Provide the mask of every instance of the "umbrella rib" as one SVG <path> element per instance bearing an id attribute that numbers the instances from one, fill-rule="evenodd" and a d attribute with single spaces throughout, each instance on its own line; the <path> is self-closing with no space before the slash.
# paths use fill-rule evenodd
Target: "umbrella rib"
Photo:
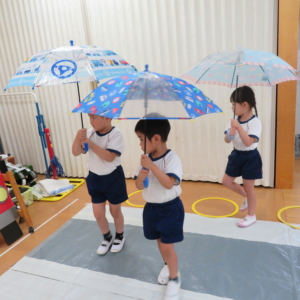
<path id="1" fill-rule="evenodd" d="M 236 65 L 234 71 L 232 78 L 231 87 L 232 89 L 232 86 L 233 82 L 236 69 Z M 236 87 L 237 89 L 237 86 Z"/>
<path id="2" fill-rule="evenodd" d="M 124 105 L 122 107 L 120 111 L 119 117 L 120 116 L 122 115 L 122 111 L 124 110 L 125 105 L 124 101 L 125 102 L 127 99 L 128 95 L 130 95 L 130 92 L 133 86 L 133 84 L 131 84 L 127 94 L 124 98 L 123 102 L 122 103 L 124 103 Z M 124 116 L 125 118 L 127 117 L 125 116 Z M 120 106 L 121 104 L 120 102 Z"/>
<path id="3" fill-rule="evenodd" d="M 294 75 L 292 76 L 296 76 L 292 70 L 290 69 L 287 70 L 289 71 Z"/>
<path id="4" fill-rule="evenodd" d="M 216 55 L 216 53 L 217 53 L 223 56 L 223 58 L 218 60 L 217 59 L 217 63 L 218 61 L 222 61 L 222 59 L 229 59 L 227 58 L 231 56 L 231 54 L 227 55 L 227 56 L 218 51 L 219 52 L 217 52 L 207 56 L 206 58 L 210 58 L 211 56 Z"/>
<path id="5" fill-rule="evenodd" d="M 195 84 L 197 84 L 202 77 L 206 74 L 211 67 L 211 65 L 199 78 L 196 82 Z"/>
<path id="6" fill-rule="evenodd" d="M 262 70 L 264 73 L 264 74 L 268 75 L 267 74 L 264 69 L 263 69 L 261 65 L 258 66 L 262 69 Z M 271 86 L 271 84 L 269 80 L 270 79 L 267 79 L 269 83 L 269 86 Z"/>
<path id="7" fill-rule="evenodd" d="M 64 58 L 64 56 L 63 55 L 59 55 L 58 53 L 50 51 L 47 55 L 48 56 L 50 54 L 54 55 L 52 56 L 57 56 L 59 58 Z"/>
<path id="8" fill-rule="evenodd" d="M 80 55 L 81 53 L 85 54 L 83 50 L 81 48 L 77 56 L 76 57 L 76 58 L 74 56 L 75 53 L 73 51 L 73 58 L 76 59 L 77 60 L 77 59 Z"/>
<path id="9" fill-rule="evenodd" d="M 206 73 L 209 69 L 220 61 L 219 59 L 218 61 L 217 61 L 213 64 L 210 66 L 209 67 L 200 77 L 196 82 L 195 84 L 197 84 L 199 81 Z M 216 52 L 219 53 L 221 52 Z M 208 55 L 207 58 L 209 57 Z"/>
<path id="10" fill-rule="evenodd" d="M 205 75 L 208 70 L 220 61 L 223 61 L 221 60 L 222 59 L 218 60 L 213 64 L 210 66 L 209 67 L 200 77 L 196 82 L 195 84 L 197 84 L 201 78 Z M 216 52 L 219 54 L 223 55 L 223 58 L 227 59 L 230 55 L 226 56 L 221 53 L 222 52 Z M 213 54 L 209 55 L 205 58 L 208 58 Z M 205 60 L 204 58 L 203 62 Z"/>
<path id="11" fill-rule="evenodd" d="M 54 56 L 58 57 L 59 58 L 65 58 L 65 56 L 63 55 L 58 54 L 60 53 L 56 53 L 57 51 L 54 52 L 50 51 L 47 55 L 51 54 L 50 53 Z"/>

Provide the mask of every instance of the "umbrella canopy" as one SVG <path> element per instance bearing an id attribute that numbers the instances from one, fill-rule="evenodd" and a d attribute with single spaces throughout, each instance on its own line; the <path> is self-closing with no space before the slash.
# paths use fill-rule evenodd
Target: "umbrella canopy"
<path id="1" fill-rule="evenodd" d="M 95 46 L 74 46 L 72 39 L 69 46 L 61 47 L 54 49 L 42 51 L 28 58 L 18 69 L 9 82 L 5 89 L 17 86 L 29 86 L 33 89 L 36 87 L 50 85 L 72 83 L 77 83 L 78 99 L 80 104 L 80 99 L 79 82 L 99 81 L 99 80 L 126 74 L 130 74 L 136 71 L 134 67 L 128 64 L 122 57 L 118 56 L 115 52 Z M 45 160 L 47 171 L 48 167 L 44 148 L 47 148 L 45 135 L 46 127 L 43 117 L 40 113 L 38 102 L 36 102 L 38 117 L 37 115 L 38 128 Z M 48 147 L 49 154 L 53 172 L 53 175 L 56 171 L 58 162 L 53 150 Z M 81 120 L 82 128 L 84 128 L 82 115 Z M 48 135 L 50 140 L 50 131 Z"/>
<path id="2" fill-rule="evenodd" d="M 194 86 L 181 79 L 157 73 L 149 72 L 146 65 L 146 70 L 142 72 L 138 72 L 128 75 L 117 77 L 101 85 L 89 94 L 72 112 L 83 113 L 87 113 L 99 115 L 114 119 L 141 119 L 150 114 L 152 119 L 158 118 L 173 119 L 191 119 L 211 113 L 222 112 L 220 108 L 200 90 Z"/>
<path id="3" fill-rule="evenodd" d="M 42 51 L 30 57 L 21 65 L 7 85 L 5 89 L 16 86 L 29 86 L 33 88 L 37 86 L 71 83 L 89 81 L 98 81 L 102 79 L 119 76 L 135 72 L 135 68 L 114 52 L 110 50 L 104 49 L 97 46 L 74 46 L 71 40 L 71 46 L 60 47 L 55 49 Z"/>
<path id="4" fill-rule="evenodd" d="M 272 53 L 258 50 L 240 49 L 235 51 L 231 51 L 217 52 L 209 55 L 193 68 L 181 76 L 195 84 L 211 84 L 232 87 L 237 87 L 246 85 L 251 86 L 271 86 L 286 81 L 295 80 L 299 80 L 295 73 L 295 69 L 279 57 Z"/>

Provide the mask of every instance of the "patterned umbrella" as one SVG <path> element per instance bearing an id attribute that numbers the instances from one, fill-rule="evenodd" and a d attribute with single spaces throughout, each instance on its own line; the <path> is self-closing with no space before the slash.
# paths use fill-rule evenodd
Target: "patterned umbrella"
<path id="1" fill-rule="evenodd" d="M 99 81 L 99 80 L 132 73 L 137 70 L 113 51 L 94 46 L 74 46 L 72 39 L 69 46 L 61 47 L 54 49 L 42 51 L 28 58 L 18 69 L 9 82 L 5 89 L 17 86 L 29 86 L 33 89 L 36 87 L 50 85 L 72 83 L 77 83 L 78 99 L 80 104 L 80 99 L 79 82 Z M 50 141 L 50 131 L 46 132 L 46 127 L 43 116 L 40 112 L 38 102 L 36 102 L 38 115 L 37 118 L 38 128 L 45 160 L 47 176 L 50 177 L 51 169 L 56 180 L 59 174 L 64 174 L 62 168 L 54 154 L 53 145 Z M 51 168 L 48 168 L 44 148 L 47 148 L 48 139 L 46 141 L 45 134 L 49 139 L 49 143 L 48 149 L 50 158 Z M 84 127 L 82 116 L 81 117 L 82 128 Z M 88 150 L 86 144 L 86 151 Z"/>
<path id="2" fill-rule="evenodd" d="M 130 65 L 121 57 L 111 50 L 107 50 L 96 46 L 74 46 L 71 40 L 71 46 L 60 47 L 55 49 L 42 51 L 30 57 L 21 65 L 7 85 L 5 89 L 16 86 L 30 86 L 33 88 L 40 86 L 91 81 L 98 81 L 102 79 L 119 76 L 135 72 L 134 67 Z"/>
<path id="3" fill-rule="evenodd" d="M 151 119 L 159 118 L 172 119 L 191 119 L 212 113 L 221 112 L 223 111 L 199 89 L 183 80 L 175 77 L 151 72 L 148 71 L 148 67 L 146 64 L 146 70 L 142 72 L 137 72 L 132 74 L 114 78 L 101 85 L 89 94 L 72 112 L 96 114 L 114 119 L 148 119 L 144 116 L 151 114 Z"/>

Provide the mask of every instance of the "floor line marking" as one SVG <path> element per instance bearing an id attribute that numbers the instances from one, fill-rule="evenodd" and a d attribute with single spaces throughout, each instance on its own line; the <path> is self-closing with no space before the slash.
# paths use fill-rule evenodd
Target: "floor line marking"
<path id="1" fill-rule="evenodd" d="M 55 217 L 60 213 L 77 201 L 79 200 L 79 198 L 73 201 L 73 202 L 69 204 L 61 210 L 55 214 L 50 218 L 42 224 L 35 229 L 34 230 L 35 233 L 36 231 L 47 223 Z M 12 249 L 24 240 L 29 236 L 33 234 L 34 233 L 30 233 L 28 234 L 15 244 L 0 255 L 0 257 L 1 257 Z"/>

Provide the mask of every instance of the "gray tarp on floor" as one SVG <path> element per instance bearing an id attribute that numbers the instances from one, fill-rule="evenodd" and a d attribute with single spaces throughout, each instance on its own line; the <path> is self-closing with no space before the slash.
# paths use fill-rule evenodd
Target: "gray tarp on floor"
<path id="1" fill-rule="evenodd" d="M 182 289 L 240 300 L 252 300 L 256 299 L 273 300 L 278 299 L 293 300 L 300 299 L 300 272 L 299 267 L 300 249 L 293 246 L 278 245 L 267 243 L 224 238 L 210 235 L 203 235 L 192 233 L 185 233 L 184 241 L 176 245 L 182 279 Z M 123 251 L 117 254 L 108 253 L 104 256 L 97 256 L 96 250 L 101 242 L 102 237 L 95 221 L 72 219 L 31 252 L 27 256 L 63 264 L 135 279 L 152 283 L 157 283 L 157 277 L 163 264 L 156 242 L 144 239 L 142 227 L 129 225 L 125 225 L 126 242 Z M 109 226 L 114 229 L 113 224 Z"/>

